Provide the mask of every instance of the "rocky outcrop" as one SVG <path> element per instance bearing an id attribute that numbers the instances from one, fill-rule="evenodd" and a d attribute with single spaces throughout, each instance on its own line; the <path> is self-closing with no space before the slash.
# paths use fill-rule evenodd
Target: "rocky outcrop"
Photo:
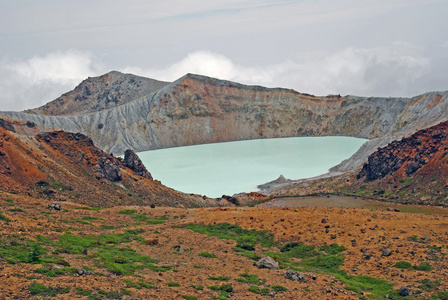
<path id="1" fill-rule="evenodd" d="M 398 172 L 400 177 L 412 175 L 425 165 L 429 163 L 439 153 L 448 154 L 446 146 L 448 147 L 446 140 L 448 129 L 448 121 L 433 127 L 419 131 L 411 136 L 398 141 L 394 141 L 387 146 L 379 149 L 368 157 L 368 161 L 363 167 L 361 171 L 357 176 L 359 179 L 364 177 L 366 181 L 371 181 L 380 179 L 390 174 Z"/>
<path id="2" fill-rule="evenodd" d="M 343 171 L 360 166 L 365 162 L 368 154 L 392 141 L 447 120 L 448 102 L 448 92 L 434 92 L 411 98 L 367 98 L 352 96 L 335 96 L 319 97 L 279 88 L 271 89 L 258 86 L 249 86 L 197 75 L 189 74 L 142 97 L 115 107 L 88 113 L 59 116 L 13 112 L 2 112 L 4 119 L 17 124 L 29 121 L 36 125 L 34 130 L 43 131 L 63 130 L 73 132 L 80 132 L 91 137 L 96 145 L 107 152 L 122 155 L 126 149 L 132 149 L 137 152 L 146 150 L 206 143 L 262 138 L 270 138 L 300 136 L 331 136 L 340 135 L 365 138 L 371 140 L 355 155 L 355 159 L 346 162 L 337 168 Z M 23 131 L 25 126 L 15 126 L 16 130 Z M 52 114 L 61 114 L 66 112 L 61 109 Z"/>
<path id="3" fill-rule="evenodd" d="M 149 179 L 153 179 L 150 173 L 146 168 L 138 156 L 133 150 L 129 149 L 125 151 L 124 156 L 124 160 L 125 166 L 132 170 L 139 175 L 145 178 Z"/>
<path id="4" fill-rule="evenodd" d="M 448 206 L 448 142 L 447 138 L 448 130 L 448 122 L 444 122 L 435 126 L 421 130 L 408 137 L 402 139 L 398 141 L 394 141 L 371 154 L 354 181 L 350 185 L 349 190 L 379 199 L 390 200 L 408 203 L 437 205 Z"/>
<path id="5" fill-rule="evenodd" d="M 112 161 L 106 157 L 104 156 L 99 159 L 98 163 L 94 166 L 94 171 L 96 175 L 102 178 L 104 178 L 110 181 L 116 182 L 117 181 L 121 181 L 122 179 L 121 171 L 119 163 L 116 161 Z"/>
<path id="6" fill-rule="evenodd" d="M 144 170 L 138 168 L 139 159 L 134 152 L 133 160 L 137 162 L 132 169 L 126 166 L 123 159 L 115 157 L 96 147 L 90 138 L 80 133 L 69 133 L 61 131 L 42 133 L 34 137 L 22 135 L 8 131 L 0 127 L 0 190 L 10 192 L 14 194 L 24 194 L 38 198 L 59 202 L 69 201 L 96 207 L 107 207 L 118 205 L 178 206 L 187 207 L 210 206 L 217 206 L 221 203 L 215 199 L 206 198 L 199 195 L 184 194 L 162 185 L 160 181 L 149 179 Z"/>

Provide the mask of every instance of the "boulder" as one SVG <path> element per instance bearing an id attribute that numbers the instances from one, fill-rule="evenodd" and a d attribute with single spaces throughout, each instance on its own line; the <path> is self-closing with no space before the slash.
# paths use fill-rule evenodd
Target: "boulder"
<path id="1" fill-rule="evenodd" d="M 409 288 L 404 286 L 400 287 L 399 295 L 402 296 L 408 296 L 410 293 Z"/>
<path id="2" fill-rule="evenodd" d="M 259 260 L 256 264 L 257 267 L 262 268 L 275 269 L 279 269 L 279 263 L 277 262 L 272 258 L 268 256 L 266 256 Z"/>
<path id="3" fill-rule="evenodd" d="M 114 182 L 122 180 L 121 169 L 120 169 L 118 161 L 112 161 L 108 158 L 106 156 L 102 156 L 99 161 L 94 167 L 94 171 L 98 176 Z"/>
<path id="4" fill-rule="evenodd" d="M 139 175 L 148 179 L 153 179 L 150 173 L 146 168 L 138 156 L 133 150 L 129 149 L 125 151 L 124 156 L 124 162 L 126 167 L 127 167 Z"/>
<path id="5" fill-rule="evenodd" d="M 295 281 L 304 281 L 305 279 L 304 274 L 295 271 L 289 270 L 287 270 L 284 276 L 285 276 L 285 278 Z"/>
<path id="6" fill-rule="evenodd" d="M 51 203 L 48 207 L 49 209 L 56 210 L 60 211 L 61 210 L 61 206 L 59 202 L 55 202 Z"/>

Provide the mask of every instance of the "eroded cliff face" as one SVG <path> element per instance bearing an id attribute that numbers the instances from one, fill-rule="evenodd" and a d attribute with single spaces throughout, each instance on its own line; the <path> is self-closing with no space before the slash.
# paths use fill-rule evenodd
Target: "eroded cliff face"
<path id="1" fill-rule="evenodd" d="M 178 146 L 249 139 L 300 136 L 321 136 L 340 135 L 366 138 L 371 140 L 353 159 L 340 166 L 341 171 L 360 166 L 373 151 L 391 141 L 413 133 L 420 129 L 435 125 L 446 120 L 448 92 L 429 93 L 413 98 L 365 98 L 361 97 L 332 95 L 325 97 L 318 97 L 286 89 L 271 89 L 258 86 L 248 86 L 197 75 L 188 74 L 176 81 L 152 93 L 119 106 L 92 113 L 62 116 L 51 116 L 13 112 L 2 113 L 5 120 L 15 125 L 15 129 L 26 133 L 32 129 L 19 125 L 29 121 L 37 126 L 32 131 L 43 131 L 60 130 L 82 133 L 92 138 L 96 146 L 108 152 L 122 155 L 126 149 L 133 149 L 137 152 L 146 150 Z"/>

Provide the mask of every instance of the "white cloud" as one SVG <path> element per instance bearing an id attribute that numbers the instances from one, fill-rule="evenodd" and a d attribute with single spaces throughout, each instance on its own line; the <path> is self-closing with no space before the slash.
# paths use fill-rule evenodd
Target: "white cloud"
<path id="1" fill-rule="evenodd" d="M 353 94 L 372 96 L 412 96 L 423 91 L 419 91 L 417 82 L 428 72 L 429 59 L 419 55 L 418 50 L 411 45 L 403 43 L 396 43 L 386 47 L 378 47 L 369 49 L 357 48 L 350 48 L 334 53 L 299 53 L 295 57 L 274 65 L 246 67 L 234 63 L 227 57 L 208 51 L 199 51 L 189 54 L 183 59 L 164 68 L 156 69 L 143 69 L 136 67 L 126 67 L 122 71 L 162 80 L 172 81 L 188 73 L 193 73 L 235 81 L 242 83 L 291 88 L 301 92 L 325 95 L 330 93 Z"/>
<path id="2" fill-rule="evenodd" d="M 36 107 L 44 104 L 58 97 L 62 94 L 72 89 L 83 80 L 90 76 L 96 76 L 102 67 L 92 56 L 86 53 L 74 51 L 48 53 L 46 56 L 36 56 L 22 62 L 13 62 L 3 59 L 0 63 L 0 76 L 3 80 L 0 83 L 0 111 L 15 110 L 21 110 Z"/>
<path id="3" fill-rule="evenodd" d="M 332 94 L 372 96 L 412 96 L 429 91 L 423 82 L 428 82 L 433 65 L 429 59 L 421 55 L 419 50 L 407 43 L 395 43 L 389 46 L 370 48 L 350 48 L 332 53 L 325 52 L 299 53 L 294 57 L 277 64 L 252 66 L 245 66 L 234 63 L 230 58 L 208 51 L 197 51 L 189 54 L 184 58 L 165 67 L 148 69 L 130 66 L 122 69 L 121 71 L 167 81 L 173 81 L 188 73 L 194 73 L 249 84 L 289 88 L 302 92 L 320 95 Z M 69 91 L 89 76 L 98 76 L 114 68 L 107 69 L 93 56 L 85 52 L 69 51 L 51 53 L 47 55 L 34 57 L 22 62 L 0 61 L 0 111 L 28 109 L 42 105 Z"/>

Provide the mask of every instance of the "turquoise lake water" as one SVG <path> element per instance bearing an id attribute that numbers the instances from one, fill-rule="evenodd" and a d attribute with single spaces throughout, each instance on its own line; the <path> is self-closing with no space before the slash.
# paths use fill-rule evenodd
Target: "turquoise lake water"
<path id="1" fill-rule="evenodd" d="M 327 173 L 329 169 L 355 153 L 366 140 L 352 137 L 295 137 L 293 138 L 265 139 L 199 145 L 146 151 L 138 153 L 139 157 L 155 179 L 159 180 L 165 185 L 180 191 L 188 193 L 195 193 L 215 197 L 243 192 L 257 191 L 257 185 L 277 179 L 281 174 L 289 179 L 299 179 L 312 177 Z"/>

